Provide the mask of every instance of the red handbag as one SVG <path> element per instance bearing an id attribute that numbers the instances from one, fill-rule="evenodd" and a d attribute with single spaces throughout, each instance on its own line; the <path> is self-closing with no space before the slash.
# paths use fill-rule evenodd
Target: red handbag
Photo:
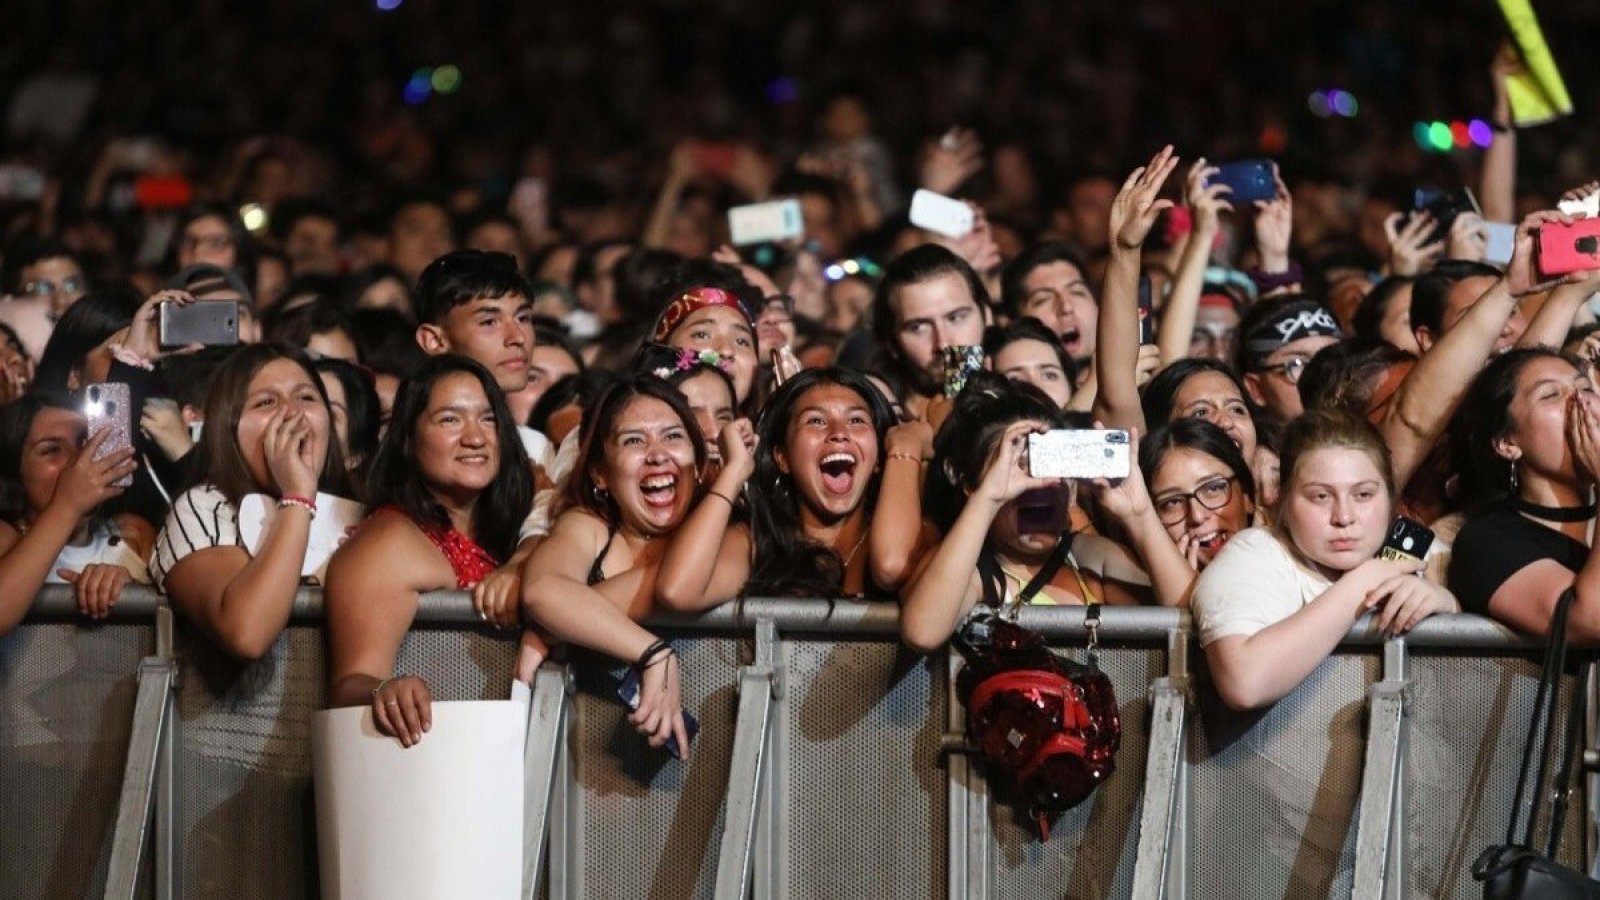
<path id="1" fill-rule="evenodd" d="M 1042 841 L 1061 814 L 1081 803 L 1115 771 L 1115 754 L 1120 741 L 1120 716 L 1112 684 L 1096 664 L 1095 638 L 1100 606 L 1089 606 L 1089 645 L 1085 664 L 1052 653 L 1040 635 L 1015 623 L 1016 610 L 1054 577 L 1070 551 L 1071 534 L 1063 535 L 1049 561 L 1009 606 L 997 610 L 998 598 L 985 572 L 986 608 L 975 615 L 963 629 L 957 646 L 968 660 L 957 684 L 967 710 L 968 733 L 998 787 L 1026 805 L 1028 817 L 1037 823 Z"/>

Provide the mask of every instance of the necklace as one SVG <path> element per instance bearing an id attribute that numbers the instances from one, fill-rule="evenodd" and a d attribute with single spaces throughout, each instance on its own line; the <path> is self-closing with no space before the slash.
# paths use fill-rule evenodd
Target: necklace
<path id="1" fill-rule="evenodd" d="M 1594 518 L 1596 514 L 1596 504 L 1592 503 L 1585 505 L 1566 507 L 1558 506 L 1554 507 L 1535 504 L 1519 496 L 1513 498 L 1513 505 L 1519 512 L 1548 521 L 1568 523 L 1584 522 Z"/>
<path id="2" fill-rule="evenodd" d="M 867 538 L 866 532 L 863 533 L 847 555 L 843 558 L 843 569 L 847 571 L 855 556 Z"/>

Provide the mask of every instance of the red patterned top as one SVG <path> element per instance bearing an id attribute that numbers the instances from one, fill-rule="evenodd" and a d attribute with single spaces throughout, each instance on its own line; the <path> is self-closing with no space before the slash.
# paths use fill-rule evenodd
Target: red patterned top
<path id="1" fill-rule="evenodd" d="M 449 563 L 456 577 L 458 589 L 468 589 L 473 587 L 501 564 L 490 553 L 472 539 L 454 528 L 441 529 L 431 523 L 417 521 L 398 506 L 390 505 L 382 508 L 404 516 L 421 530 L 425 536 L 439 548 Z"/>

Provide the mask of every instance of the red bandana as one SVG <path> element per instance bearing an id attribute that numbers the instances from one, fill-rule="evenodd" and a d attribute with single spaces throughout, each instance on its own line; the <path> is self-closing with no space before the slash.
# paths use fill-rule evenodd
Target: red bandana
<path id="1" fill-rule="evenodd" d="M 659 342 L 665 342 L 670 333 L 692 313 L 703 308 L 717 306 L 727 307 L 736 310 L 748 320 L 749 314 L 737 297 L 727 291 L 712 287 L 697 287 L 682 293 L 664 309 L 657 321 L 652 340 Z"/>

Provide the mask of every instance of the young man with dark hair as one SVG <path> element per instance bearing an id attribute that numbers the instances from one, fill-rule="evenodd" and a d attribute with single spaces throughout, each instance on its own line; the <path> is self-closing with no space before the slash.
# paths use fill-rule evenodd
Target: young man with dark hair
<path id="1" fill-rule="evenodd" d="M 535 343 L 530 289 L 510 255 L 471 250 L 450 251 L 427 266 L 418 281 L 415 299 L 419 323 L 415 331 L 417 343 L 427 355 L 453 353 L 471 358 L 485 366 L 508 395 L 524 389 L 528 381 L 531 351 Z"/>
<path id="2" fill-rule="evenodd" d="M 990 323 L 989 298 L 979 275 L 959 256 L 940 245 L 926 244 L 903 253 L 888 264 L 874 297 L 872 311 L 873 329 L 879 352 L 900 381 L 905 408 L 914 416 L 923 417 L 930 401 L 942 391 L 944 376 L 942 350 L 947 347 L 981 345 L 985 327 Z"/>
<path id="3" fill-rule="evenodd" d="M 1028 248 L 1007 265 L 1002 276 L 1001 310 L 1012 319 L 1027 317 L 1038 320 L 1056 335 L 1084 378 L 1091 372 L 1097 331 L 1098 303 L 1087 281 L 1087 266 L 1081 255 L 1064 242 L 1046 241 Z"/>

